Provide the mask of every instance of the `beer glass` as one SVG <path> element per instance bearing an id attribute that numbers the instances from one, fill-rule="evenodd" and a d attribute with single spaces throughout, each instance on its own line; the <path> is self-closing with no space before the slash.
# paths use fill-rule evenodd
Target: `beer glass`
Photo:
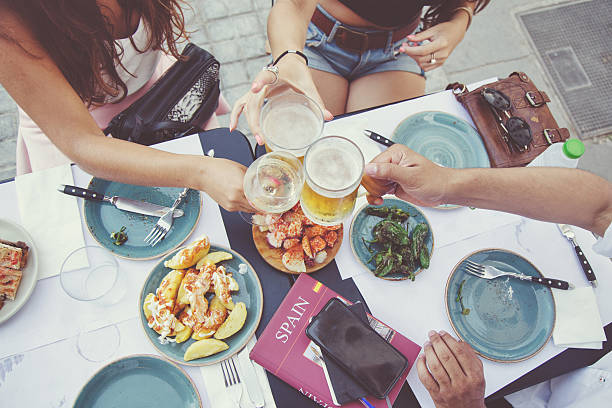
<path id="1" fill-rule="evenodd" d="M 280 214 L 292 208 L 299 200 L 304 182 L 304 176 L 302 164 L 293 154 L 281 151 L 268 153 L 260 157 L 249 166 L 245 174 L 243 185 L 245 196 L 251 205 L 265 216 L 260 217 L 242 214 L 243 218 L 252 224 L 258 225 L 267 223 L 265 214 Z"/>
<path id="2" fill-rule="evenodd" d="M 261 110 L 260 117 L 260 122 L 265 140 L 267 152 L 273 152 L 282 151 L 291 153 L 302 160 L 305 152 L 312 143 L 320 137 L 323 131 L 324 122 L 323 113 L 315 101 L 304 95 L 290 91 L 269 98 Z"/>
<path id="3" fill-rule="evenodd" d="M 313 143 L 305 154 L 304 163 L 305 184 L 303 188 L 300 202 L 305 215 L 313 222 L 323 225 L 333 225 L 341 223 L 353 211 L 364 168 L 364 159 L 361 151 L 357 145 L 348 139 L 338 136 L 328 136 L 320 139 Z"/>

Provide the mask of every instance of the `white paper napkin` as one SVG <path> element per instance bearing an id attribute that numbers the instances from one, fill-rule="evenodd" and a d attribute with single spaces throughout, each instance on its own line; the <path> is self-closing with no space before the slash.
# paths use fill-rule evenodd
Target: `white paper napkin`
<path id="1" fill-rule="evenodd" d="M 200 367 L 200 369 L 208 396 L 211 407 L 220 408 L 233 408 L 235 406 L 228 394 L 227 394 L 220 363 L 212 365 Z M 264 368 L 253 361 L 253 365 L 258 378 L 260 387 L 264 396 L 266 408 L 276 408 L 276 406 Z M 249 400 L 246 388 L 243 380 L 242 393 L 240 404 L 240 408 L 250 408 L 255 406 Z M 253 336 L 247 345 L 249 351 L 253 348 L 256 342 L 255 336 Z"/>
<path id="2" fill-rule="evenodd" d="M 20 176 L 15 179 L 19 211 L 22 225 L 29 231 L 33 238 L 38 251 L 39 259 L 39 279 L 50 277 L 58 274 L 63 261 L 70 252 L 85 245 L 81 227 L 81 220 L 76 198 L 68 196 L 57 191 L 57 187 L 61 184 L 73 185 L 74 181 L 70 165 L 63 165 L 53 168 Z"/>
<path id="3" fill-rule="evenodd" d="M 553 289 L 554 296 L 556 307 L 556 318 L 555 327 L 553 333 L 553 338 L 555 345 L 563 347 L 602 349 L 602 341 L 606 340 L 595 294 L 592 287 L 582 287 L 571 290 L 563 290 Z"/>

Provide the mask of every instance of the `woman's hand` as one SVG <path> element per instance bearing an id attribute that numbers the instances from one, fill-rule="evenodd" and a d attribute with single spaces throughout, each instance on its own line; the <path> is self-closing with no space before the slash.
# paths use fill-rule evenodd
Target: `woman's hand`
<path id="1" fill-rule="evenodd" d="M 264 139 L 259 119 L 262 106 L 265 98 L 291 90 L 305 95 L 316 101 L 323 111 L 325 120 L 330 120 L 334 117 L 326 109 L 313 81 L 308 68 L 300 56 L 293 54 L 286 54 L 278 64 L 279 74 L 277 79 L 275 74 L 263 69 L 256 77 L 252 84 L 251 90 L 244 95 L 235 103 L 230 116 L 230 130 L 235 130 L 240 115 L 243 111 L 250 128 L 259 145 L 264 145 Z"/>
<path id="2" fill-rule="evenodd" d="M 459 342 L 446 332 L 442 331 L 438 333 L 431 331 L 429 335 L 429 341 L 423 347 L 424 353 L 417 361 L 418 377 L 430 394 L 437 408 L 472 408 L 485 407 L 484 401 L 485 385 L 483 366 L 481 361 L 471 347 L 466 342 Z"/>
<path id="3" fill-rule="evenodd" d="M 216 202 L 228 211 L 236 211 L 255 212 L 255 210 L 249 203 L 244 195 L 243 186 L 243 181 L 246 170 L 246 167 L 236 162 L 230 160 L 219 158 L 210 159 L 210 165 L 206 172 L 206 179 L 203 190 Z"/>
<path id="4" fill-rule="evenodd" d="M 466 32 L 467 16 L 463 13 L 457 13 L 453 19 L 447 22 L 440 23 L 428 29 L 413 35 L 406 36 L 407 42 L 402 44 L 399 51 L 415 59 L 419 65 L 424 71 L 428 71 L 443 65 L 445 61 L 462 40 Z M 418 43 L 426 40 L 430 41 L 424 45 L 410 46 L 408 42 Z"/>

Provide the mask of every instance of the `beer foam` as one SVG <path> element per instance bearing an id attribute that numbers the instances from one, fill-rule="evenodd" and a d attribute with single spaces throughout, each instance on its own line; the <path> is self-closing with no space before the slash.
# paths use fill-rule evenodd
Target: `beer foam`
<path id="1" fill-rule="evenodd" d="M 298 149 L 309 145 L 320 135 L 322 124 L 322 120 L 315 115 L 308 107 L 302 104 L 289 104 L 289 105 L 274 107 L 266 116 L 264 120 L 263 127 L 264 137 L 272 143 L 280 147 L 290 149 Z"/>
<path id="2" fill-rule="evenodd" d="M 336 148 L 319 149 L 314 156 L 309 159 L 307 166 L 307 171 L 310 178 L 314 183 L 323 188 L 331 190 L 341 190 L 349 187 L 361 178 L 360 170 L 361 168 L 360 164 L 353 155 L 344 152 Z"/>

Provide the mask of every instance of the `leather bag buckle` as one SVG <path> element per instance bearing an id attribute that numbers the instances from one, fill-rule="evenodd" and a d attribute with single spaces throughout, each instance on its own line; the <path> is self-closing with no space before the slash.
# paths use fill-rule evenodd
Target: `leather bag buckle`
<path id="1" fill-rule="evenodd" d="M 544 105 L 545 103 L 544 101 L 539 103 L 536 101 L 536 97 L 534 92 L 530 91 L 528 91 L 525 93 L 525 97 L 531 106 L 535 108 L 539 107 Z"/>

